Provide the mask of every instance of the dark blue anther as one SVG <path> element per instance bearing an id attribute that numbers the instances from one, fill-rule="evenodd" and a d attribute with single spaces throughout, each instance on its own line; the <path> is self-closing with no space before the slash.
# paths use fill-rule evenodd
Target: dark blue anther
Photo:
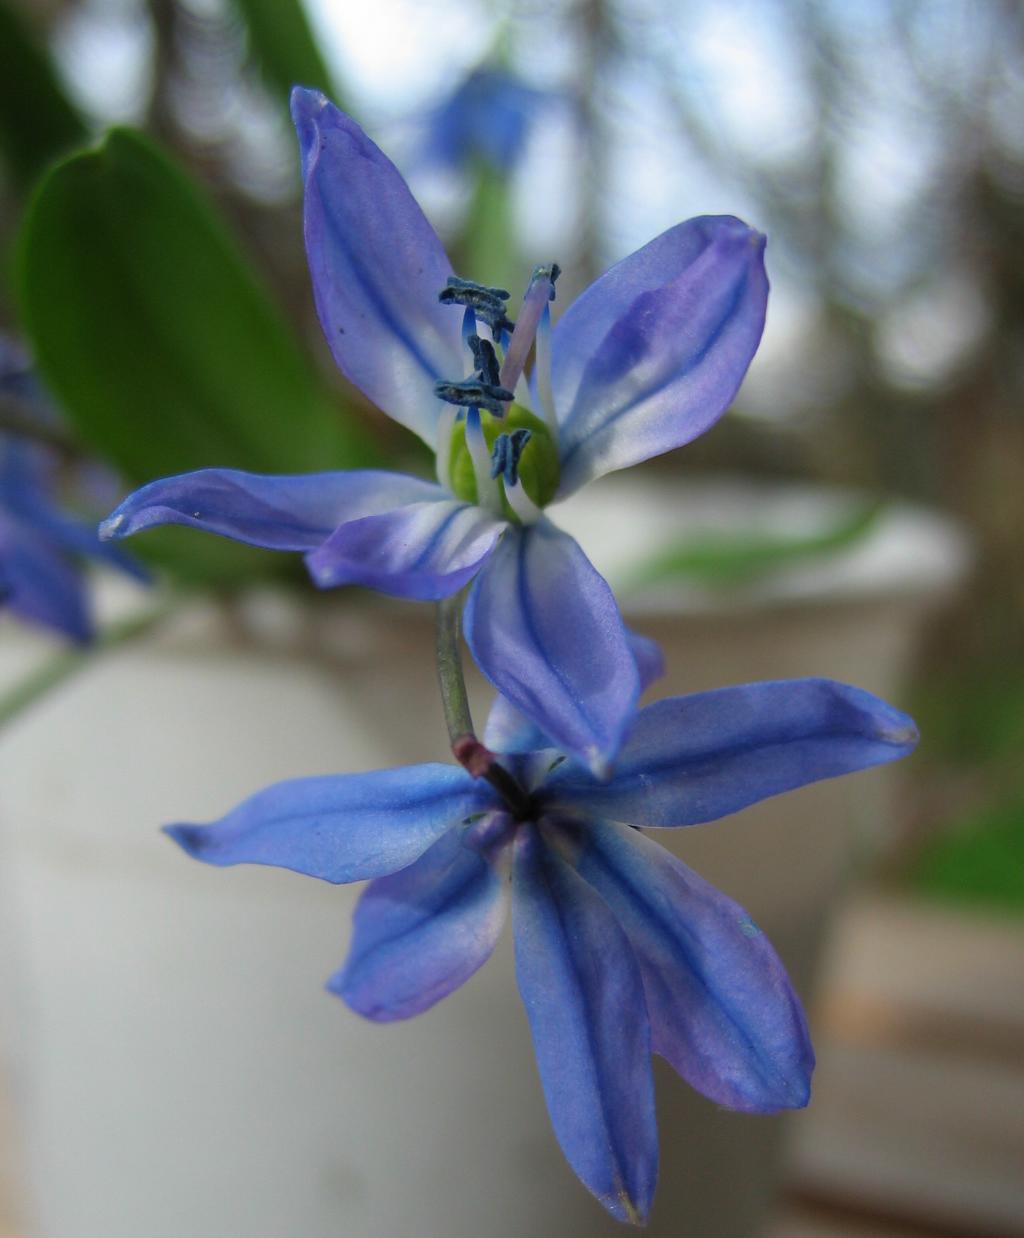
<path id="1" fill-rule="evenodd" d="M 524 449 L 532 436 L 530 430 L 519 428 L 509 434 L 505 433 L 498 436 L 492 449 L 491 464 L 491 478 L 496 479 L 500 474 L 507 485 L 513 486 L 517 484 L 519 463 Z"/>
<path id="2" fill-rule="evenodd" d="M 495 349 L 491 342 L 473 334 L 468 337 L 468 342 L 473 354 L 474 364 L 478 376 L 482 382 L 494 386 L 498 386 L 500 381 L 499 377 L 500 371 Z"/>
<path id="3" fill-rule="evenodd" d="M 511 330 L 514 326 L 505 316 L 505 302 L 509 299 L 510 293 L 503 289 L 490 287 L 453 276 L 449 276 L 446 287 L 438 294 L 440 303 L 447 305 L 457 304 L 472 308 L 480 318 L 490 326 L 495 333 L 504 330 Z"/>
<path id="4" fill-rule="evenodd" d="M 439 381 L 435 383 L 434 390 L 438 397 L 446 402 L 460 406 L 483 408 L 495 415 L 502 416 L 504 412 L 504 404 L 513 400 L 514 394 L 501 386 L 483 382 L 475 377 L 456 382 Z"/>
<path id="5" fill-rule="evenodd" d="M 447 278 L 446 288 L 441 295 L 462 291 L 484 294 L 494 299 L 506 301 L 510 298 L 510 292 L 504 289 L 484 285 L 452 275 Z"/>

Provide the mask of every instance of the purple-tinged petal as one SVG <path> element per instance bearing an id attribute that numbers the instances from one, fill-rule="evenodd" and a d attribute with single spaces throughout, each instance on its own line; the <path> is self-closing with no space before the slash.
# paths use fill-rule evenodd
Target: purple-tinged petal
<path id="1" fill-rule="evenodd" d="M 81 576 L 71 563 L 43 537 L 23 522 L 0 517 L 0 607 L 5 607 L 26 621 L 50 628 L 79 643 L 91 640 L 93 629 Z"/>
<path id="2" fill-rule="evenodd" d="M 465 830 L 451 829 L 408 868 L 372 882 L 364 892 L 354 913 L 352 946 L 344 967 L 328 982 L 328 988 L 343 998 L 352 1009 L 369 1019 L 384 1023 L 420 1014 L 464 983 L 490 957 L 504 924 L 506 905 L 506 881 L 494 864 L 466 843 Z"/>
<path id="3" fill-rule="evenodd" d="M 600 773 L 612 759 L 631 720 L 640 688 L 639 676 L 613 594 L 575 541 L 544 519 L 529 528 L 510 529 L 475 582 L 466 605 L 464 619 L 466 640 L 480 669 L 503 696 L 564 751 L 574 755 Z"/>
<path id="4" fill-rule="evenodd" d="M 468 816 L 493 806 L 493 794 L 487 784 L 474 781 L 463 769 L 447 765 L 429 764 L 364 773 L 302 778 L 278 783 L 255 794 L 215 823 L 208 825 L 179 824 L 164 828 L 192 857 L 219 867 L 245 863 L 277 866 L 338 884 L 393 873 L 418 859 L 445 831 Z"/>
<path id="5" fill-rule="evenodd" d="M 322 588 L 357 584 L 397 596 L 430 600 L 450 596 L 468 582 L 490 555 L 506 524 L 480 507 L 452 500 L 417 503 L 341 525 L 323 544 L 305 558 L 314 582 Z"/>
<path id="6" fill-rule="evenodd" d="M 530 1023 L 539 1071 L 552 1124 L 567 1160 L 585 1185 L 618 1220 L 644 1223 L 657 1180 L 658 1148 L 650 1057 L 650 1037 L 640 973 L 626 936 L 601 898 L 543 841 L 532 826 L 521 829 L 516 843 L 513 894 L 513 917 L 517 981 Z"/>
<path id="7" fill-rule="evenodd" d="M 144 567 L 117 547 L 104 544 L 99 537 L 94 523 L 84 523 L 65 514 L 41 499 L 37 499 L 30 512 L 23 509 L 25 518 L 31 521 L 36 530 L 47 538 L 56 546 L 73 554 L 86 556 L 120 570 L 140 581 L 146 582 L 152 579 Z"/>
<path id="8" fill-rule="evenodd" d="M 748 684 L 659 701 L 641 710 L 621 751 L 612 780 L 600 784 L 567 762 L 553 773 L 546 786 L 551 803 L 639 826 L 670 827 L 701 823 L 723 817 L 757 801 L 810 783 L 898 759 L 913 750 L 919 738 L 913 720 L 868 692 L 830 680 L 811 678 Z"/>
<path id="9" fill-rule="evenodd" d="M 731 404 L 759 343 L 764 324 L 768 287 L 763 261 L 764 237 L 730 216 L 704 216 L 675 226 L 608 271 L 577 299 L 556 326 L 552 342 L 552 378 L 555 404 L 561 424 L 561 497 L 571 493 L 588 480 L 677 448 L 705 432 Z"/>
<path id="10" fill-rule="evenodd" d="M 493 704 L 485 726 L 484 744 L 496 753 L 525 753 L 548 748 L 553 742 L 536 724 L 526 717 L 499 693 Z M 664 674 L 664 659 L 662 651 L 655 641 L 626 628 L 625 633 L 627 642 L 637 664 L 641 692 Z"/>
<path id="11" fill-rule="evenodd" d="M 258 475 L 237 470 L 208 468 L 151 482 L 128 496 L 100 526 L 102 539 L 122 538 L 155 525 L 181 524 L 270 549 L 296 551 L 312 550 L 326 539 L 340 524 L 407 504 L 441 499 L 447 493 L 438 485 L 399 473 L 371 470 L 293 475 Z"/>
<path id="12" fill-rule="evenodd" d="M 580 850 L 576 858 L 577 872 L 599 892 L 628 936 L 640 966 L 651 1027 L 652 1049 L 666 1059 L 692 1087 L 721 1105 L 751 1113 L 803 1107 L 809 1099 L 814 1056 L 803 1011 L 782 964 L 769 942 L 743 909 L 638 830 L 614 823 L 587 821 L 575 833 Z"/>
<path id="13" fill-rule="evenodd" d="M 637 666 L 641 693 L 665 674 L 665 663 L 663 651 L 656 641 L 627 628 L 626 636 L 629 647 Z"/>
<path id="14" fill-rule="evenodd" d="M 338 368 L 375 404 L 433 446 L 441 404 L 432 390 L 436 380 L 461 380 L 468 365 L 461 343 L 461 314 L 439 304 L 438 296 L 452 270 L 442 245 L 396 168 L 355 123 L 316 91 L 296 87 L 292 95 L 292 113 L 299 139 L 305 188 L 304 211 L 306 246 L 317 312 Z"/>

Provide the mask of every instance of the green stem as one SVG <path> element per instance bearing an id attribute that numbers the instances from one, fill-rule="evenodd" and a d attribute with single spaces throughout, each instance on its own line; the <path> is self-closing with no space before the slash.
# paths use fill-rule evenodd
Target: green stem
<path id="1" fill-rule="evenodd" d="M 182 601 L 181 596 L 174 596 L 144 612 L 113 624 L 100 633 L 95 642 L 87 647 L 65 649 L 26 676 L 12 688 L 0 696 L 0 729 L 10 724 L 25 710 L 83 669 L 96 656 L 128 644 L 152 631 L 175 611 Z"/>
<path id="2" fill-rule="evenodd" d="M 463 672 L 459 645 L 460 631 L 459 615 L 463 596 L 459 593 L 438 602 L 436 652 L 438 677 L 445 719 L 453 752 L 460 742 L 475 737 Z"/>
<path id="3" fill-rule="evenodd" d="M 515 816 L 524 819 L 529 811 L 529 797 L 515 778 L 498 761 L 495 755 L 475 736 L 464 678 L 459 642 L 460 636 L 459 617 L 463 599 L 461 592 L 438 603 L 436 652 L 438 677 L 444 713 L 452 751 L 455 757 L 474 778 L 483 778 L 497 790 Z"/>

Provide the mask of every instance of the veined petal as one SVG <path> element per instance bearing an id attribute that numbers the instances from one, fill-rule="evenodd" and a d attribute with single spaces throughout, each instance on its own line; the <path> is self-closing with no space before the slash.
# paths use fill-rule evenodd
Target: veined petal
<path id="1" fill-rule="evenodd" d="M 759 343 L 764 323 L 768 288 L 763 259 L 764 237 L 731 216 L 704 216 L 675 226 L 612 268 L 575 301 L 555 327 L 552 342 L 552 384 L 561 430 L 561 497 L 571 493 L 588 480 L 682 446 L 708 429 L 732 402 Z"/>
<path id="2" fill-rule="evenodd" d="M 467 642 L 482 672 L 504 697 L 562 749 L 600 772 L 614 756 L 631 719 L 640 688 L 639 676 L 613 594 L 575 541 L 544 519 L 531 527 L 510 529 L 473 585 L 465 610 L 464 623 Z"/>
<path id="3" fill-rule="evenodd" d="M 300 143 L 304 184 L 305 238 L 316 308 L 337 366 L 371 401 L 433 446 L 441 404 L 433 392 L 434 381 L 461 379 L 467 366 L 461 343 L 461 314 L 439 304 L 438 296 L 452 270 L 442 245 L 396 168 L 351 118 L 342 113 L 318 92 L 298 87 L 292 93 L 292 113 Z"/>
<path id="4" fill-rule="evenodd" d="M 464 770 L 448 765 L 430 764 L 363 773 L 303 778 L 281 782 L 256 793 L 217 822 L 209 825 L 178 824 L 164 829 L 193 857 L 218 867 L 246 863 L 278 866 L 337 884 L 393 873 L 416 860 L 448 829 L 469 815 L 492 807 L 493 794 L 487 784 L 474 781 Z"/>
<path id="5" fill-rule="evenodd" d="M 814 1056 L 803 1010 L 776 952 L 744 910 L 639 831 L 614 823 L 587 821 L 578 831 L 577 872 L 598 891 L 626 932 L 640 966 L 651 1025 L 652 1049 L 668 1060 L 689 1084 L 717 1103 L 752 1113 L 805 1106 L 809 1098 Z"/>
<path id="6" fill-rule="evenodd" d="M 28 622 L 42 624 L 79 643 L 90 641 L 93 631 L 82 579 L 72 564 L 44 538 L 23 522 L 0 517 L 0 604 Z"/>
<path id="7" fill-rule="evenodd" d="M 315 583 L 323 588 L 355 583 L 397 596 L 422 599 L 436 599 L 452 595 L 477 573 L 506 526 L 479 506 L 450 500 L 417 503 L 341 525 L 321 546 L 307 556 L 306 561 Z"/>
<path id="8" fill-rule="evenodd" d="M 602 899 L 529 827 L 521 828 L 516 842 L 513 915 L 517 980 L 530 1023 L 538 1066 L 552 1124 L 567 1160 L 585 1185 L 618 1220 L 644 1223 L 657 1179 L 658 1149 L 648 1027 L 641 976 L 625 934 Z"/>
<path id="9" fill-rule="evenodd" d="M 830 680 L 811 678 L 748 684 L 659 701 L 641 710 L 616 763 L 614 778 L 601 784 L 567 763 L 555 770 L 545 788 L 553 804 L 564 804 L 599 816 L 640 826 L 670 827 L 695 824 L 720 818 L 757 801 L 806 784 L 898 759 L 913 750 L 919 737 L 912 719 L 868 692 Z"/>
<path id="10" fill-rule="evenodd" d="M 464 830 L 451 829 L 407 869 L 373 881 L 361 897 L 353 918 L 354 934 L 348 960 L 326 986 L 362 1016 L 384 1023 L 420 1014 L 461 985 L 490 957 L 505 921 L 506 883 L 494 864 L 466 843 Z"/>
<path id="11" fill-rule="evenodd" d="M 503 696 L 499 694 L 493 704 L 485 726 L 484 744 L 496 753 L 526 753 L 551 747 L 552 741 L 537 725 L 518 710 Z M 641 692 L 664 674 L 664 659 L 662 651 L 655 641 L 625 627 L 626 640 L 636 662 Z"/>
<path id="12" fill-rule="evenodd" d="M 259 475 L 231 469 L 210 468 L 151 482 L 128 496 L 100 526 L 100 536 L 105 539 L 121 538 L 155 525 L 182 524 L 269 549 L 303 551 L 317 547 L 342 523 L 408 504 L 443 498 L 447 492 L 435 484 L 406 475 L 373 469 L 296 475 Z"/>

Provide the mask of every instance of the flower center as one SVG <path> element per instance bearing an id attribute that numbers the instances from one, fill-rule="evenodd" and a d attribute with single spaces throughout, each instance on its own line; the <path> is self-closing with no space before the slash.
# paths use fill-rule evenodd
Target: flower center
<path id="1" fill-rule="evenodd" d="M 464 307 L 463 337 L 472 356 L 473 371 L 468 377 L 436 382 L 435 394 L 451 406 L 439 421 L 437 456 L 438 478 L 458 497 L 484 506 L 512 521 L 532 522 L 557 491 L 559 478 L 556 423 L 550 397 L 549 349 L 550 309 L 559 268 L 554 264 L 535 269 L 515 325 L 505 315 L 509 292 L 452 276 L 438 295 L 442 304 Z M 523 376 L 530 351 L 534 351 L 534 374 L 545 421 L 526 409 L 530 389 Z M 490 340 L 477 334 L 477 318 L 490 328 Z"/>
<path id="2" fill-rule="evenodd" d="M 489 474 L 501 479 L 506 489 L 501 513 L 508 519 L 519 520 L 519 515 L 509 506 L 507 487 L 520 486 L 539 509 L 553 499 L 558 487 L 560 473 L 557 449 L 544 422 L 517 403 L 512 403 L 501 418 L 485 413 L 479 415 L 480 428 L 490 463 Z M 454 425 L 449 440 L 448 485 L 454 495 L 467 502 L 480 503 L 476 472 L 471 446 L 467 441 L 470 427 L 464 418 Z M 517 434 L 519 444 L 518 455 L 511 443 Z"/>

